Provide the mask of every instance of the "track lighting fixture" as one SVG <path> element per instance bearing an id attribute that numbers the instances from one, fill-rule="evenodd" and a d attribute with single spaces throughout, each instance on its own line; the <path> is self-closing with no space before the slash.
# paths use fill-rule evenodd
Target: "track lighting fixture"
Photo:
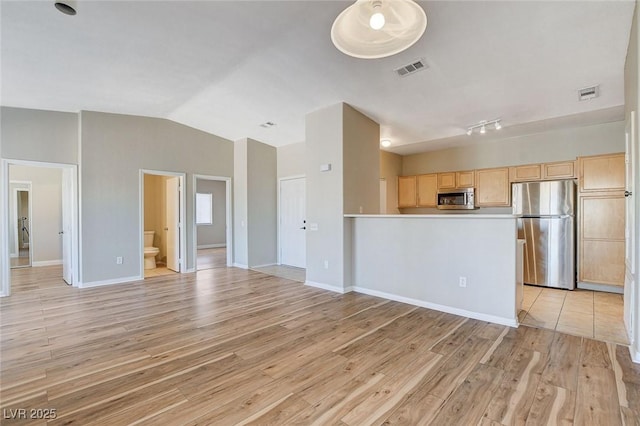
<path id="1" fill-rule="evenodd" d="M 475 129 L 479 129 L 479 134 L 486 134 L 487 126 L 493 125 L 496 130 L 500 130 L 502 127 L 500 123 L 501 119 L 488 120 L 490 121 L 485 120 L 481 121 L 476 124 L 469 126 L 466 132 L 470 137 Z"/>

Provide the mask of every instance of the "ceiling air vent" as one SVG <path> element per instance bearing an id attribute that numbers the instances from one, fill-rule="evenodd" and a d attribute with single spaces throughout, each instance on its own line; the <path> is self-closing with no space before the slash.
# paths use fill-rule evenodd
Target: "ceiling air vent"
<path id="1" fill-rule="evenodd" d="M 428 68 L 428 65 L 421 59 L 408 64 L 394 70 L 397 75 L 404 77 L 414 73 Z"/>
<path id="2" fill-rule="evenodd" d="M 579 101 L 583 101 L 588 100 L 595 98 L 599 96 L 599 85 L 595 85 L 595 86 L 588 87 L 580 89 L 579 90 Z"/>

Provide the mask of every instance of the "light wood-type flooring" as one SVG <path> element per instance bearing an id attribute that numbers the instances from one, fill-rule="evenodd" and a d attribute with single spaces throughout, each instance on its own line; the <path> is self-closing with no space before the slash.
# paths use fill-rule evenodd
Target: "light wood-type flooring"
<path id="1" fill-rule="evenodd" d="M 631 363 L 627 347 L 525 325 L 515 329 L 355 293 L 341 295 L 305 286 L 301 283 L 248 270 L 224 268 L 147 279 L 139 282 L 80 290 L 64 285 L 59 266 L 13 270 L 13 295 L 0 300 L 2 424 L 45 424 L 41 419 L 21 420 L 6 418 L 24 408 L 27 416 L 56 412 L 49 425 L 247 425 L 357 425 L 382 424 L 485 425 L 516 424 L 637 425 L 640 421 L 640 366 Z"/>
<path id="2" fill-rule="evenodd" d="M 226 247 L 217 247 L 219 248 L 199 249 L 197 251 L 197 270 L 211 269 L 214 268 L 227 267 L 227 251 Z"/>
<path id="3" fill-rule="evenodd" d="M 623 315 L 624 304 L 622 295 L 610 293 L 577 289 L 572 291 L 524 285 L 523 311 L 519 315 L 522 324 L 555 330 L 578 336 L 593 338 L 598 340 L 623 344 L 628 344 L 628 340 L 625 330 Z"/>

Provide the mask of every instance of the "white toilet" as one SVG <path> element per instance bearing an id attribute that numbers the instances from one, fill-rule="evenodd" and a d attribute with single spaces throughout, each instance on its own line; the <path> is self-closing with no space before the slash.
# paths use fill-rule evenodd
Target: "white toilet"
<path id="1" fill-rule="evenodd" d="M 156 268 L 156 259 L 155 259 L 159 252 L 159 248 L 153 246 L 154 237 L 155 231 L 144 231 L 144 269 L 152 269 Z"/>

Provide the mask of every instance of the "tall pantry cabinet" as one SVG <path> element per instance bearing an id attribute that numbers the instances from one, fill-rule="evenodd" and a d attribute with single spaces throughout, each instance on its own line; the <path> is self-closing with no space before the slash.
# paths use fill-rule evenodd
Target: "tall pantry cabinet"
<path id="1" fill-rule="evenodd" d="M 625 200 L 624 196 L 625 184 L 625 154 L 614 154 L 585 157 L 580 157 L 578 161 L 579 185 L 578 258 L 578 283 L 612 286 L 612 290 L 621 292 L 624 284 L 625 264 Z"/>

